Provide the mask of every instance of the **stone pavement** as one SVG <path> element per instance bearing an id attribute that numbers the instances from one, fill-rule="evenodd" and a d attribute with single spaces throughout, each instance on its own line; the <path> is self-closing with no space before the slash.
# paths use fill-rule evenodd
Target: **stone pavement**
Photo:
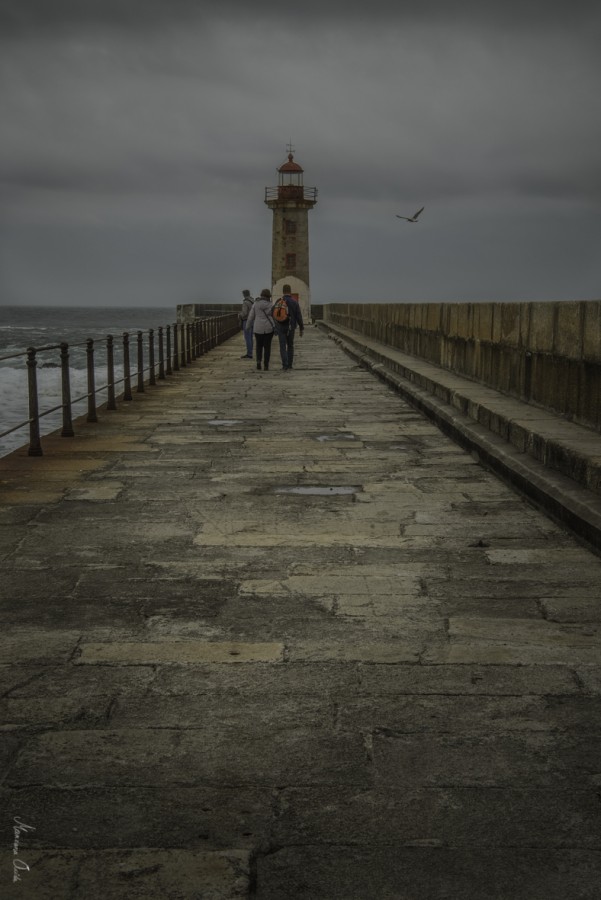
<path id="1" fill-rule="evenodd" d="M 240 358 L 242 338 L 229 341 L 179 374 L 78 430 L 76 439 L 46 438 L 41 460 L 17 453 L 0 461 L 0 565 L 4 625 L 0 639 L 2 715 L 2 896 L 46 900 L 227 900 L 234 898 L 337 900 L 570 900 L 601 897 L 601 561 L 484 469 L 396 395 L 314 329 L 306 329 L 294 371 L 261 373 Z"/>
<path id="2" fill-rule="evenodd" d="M 574 533 L 588 546 L 601 556 L 601 434 L 589 427 L 572 421 L 549 410 L 497 391 L 448 369 L 408 355 L 392 347 L 330 322 L 320 322 L 319 327 L 326 329 L 333 339 L 352 357 L 394 388 L 414 408 L 418 409 L 461 446 L 476 455 L 480 461 Z"/>

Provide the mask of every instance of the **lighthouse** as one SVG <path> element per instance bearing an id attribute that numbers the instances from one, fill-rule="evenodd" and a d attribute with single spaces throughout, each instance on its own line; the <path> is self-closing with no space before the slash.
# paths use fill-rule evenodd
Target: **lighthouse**
<path id="1" fill-rule="evenodd" d="M 292 295 L 298 300 L 305 321 L 311 321 L 311 311 L 309 267 L 308 211 L 314 207 L 317 201 L 317 189 L 313 187 L 305 187 L 303 183 L 303 169 L 294 159 L 291 145 L 288 145 L 288 158 L 278 169 L 278 186 L 265 188 L 265 203 L 273 212 L 272 243 L 272 293 L 276 298 L 282 295 L 283 284 L 290 284 Z"/>

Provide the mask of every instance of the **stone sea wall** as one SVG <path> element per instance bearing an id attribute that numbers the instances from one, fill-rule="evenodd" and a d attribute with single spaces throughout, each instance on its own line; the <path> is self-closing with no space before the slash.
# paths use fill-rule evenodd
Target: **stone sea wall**
<path id="1" fill-rule="evenodd" d="M 331 304 L 324 306 L 324 320 L 348 328 L 411 355 L 428 361 L 510 395 L 561 414 L 574 421 L 601 431 L 601 301 L 560 301 L 524 303 L 422 303 L 398 304 Z"/>
<path id="2" fill-rule="evenodd" d="M 208 302 L 204 303 L 184 304 L 178 304 L 176 310 L 178 323 L 184 323 L 191 322 L 198 318 L 214 316 L 226 314 L 230 312 L 240 312 L 242 299 L 237 303 L 214 303 Z"/>

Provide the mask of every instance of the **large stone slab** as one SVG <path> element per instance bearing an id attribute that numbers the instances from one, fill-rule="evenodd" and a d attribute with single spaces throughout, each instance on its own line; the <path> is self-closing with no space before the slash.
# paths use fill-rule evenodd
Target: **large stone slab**
<path id="1" fill-rule="evenodd" d="M 536 621 L 521 619 L 483 619 L 475 618 L 449 619 L 450 646 L 429 647 L 422 659 L 427 662 L 508 664 L 565 664 L 574 666 L 579 663 L 596 664 L 601 658 L 601 627 L 594 623 L 585 625 L 562 625 L 544 620 Z"/>
<path id="2" fill-rule="evenodd" d="M 579 726 L 585 730 L 589 727 L 601 730 L 601 722 L 598 718 L 601 711 L 601 705 L 589 699 L 584 709 L 572 699 L 573 706 L 560 707 L 556 702 L 550 708 L 545 699 L 537 696 L 517 697 L 455 696 L 434 695 L 411 697 L 386 696 L 381 698 L 372 696 L 353 702 L 341 704 L 338 714 L 339 725 L 343 730 L 356 728 L 387 734 L 445 733 L 450 734 L 486 734 L 516 732 L 547 732 Z"/>
<path id="3" fill-rule="evenodd" d="M 74 697 L 51 698 L 45 697 L 11 697 L 0 700 L 0 719 L 5 729 L 16 729 L 42 726 L 67 728 L 75 725 L 81 728 L 85 721 L 91 726 L 105 721 L 111 704 L 111 696 L 97 694 L 84 700 Z"/>
<path id="4" fill-rule="evenodd" d="M 270 786 L 230 786 L 223 784 L 216 786 L 170 784 L 158 786 L 81 788 L 36 786 L 17 790 L 0 789 L 0 801 L 10 820 L 15 815 L 36 827 L 35 845 L 50 848 L 68 845 L 70 849 L 95 850 L 115 848 L 150 847 L 221 850 L 232 846 L 250 848 L 268 841 L 273 818 L 274 794 Z"/>
<path id="5" fill-rule="evenodd" d="M 421 666 L 405 665 L 364 665 L 357 670 L 360 683 L 359 690 L 361 694 L 401 697 L 408 695 L 482 695 L 490 696 L 565 695 L 578 694 L 581 688 L 576 673 L 567 667 L 560 666 L 446 665 Z"/>
<path id="6" fill-rule="evenodd" d="M 334 575 L 330 573 L 305 575 L 295 574 L 278 581 L 271 581 L 256 579 L 242 582 L 239 589 L 243 593 L 261 594 L 280 593 L 287 591 L 305 596 L 342 595 L 384 596 L 391 595 L 396 597 L 417 596 L 422 593 L 419 578 L 411 574 L 399 570 L 394 577 L 379 576 L 372 573 L 364 574 L 361 567 L 355 567 L 355 570 L 347 569 L 347 575 Z"/>
<path id="7" fill-rule="evenodd" d="M 158 784 L 249 785 L 279 785 L 292 779 L 299 784 L 325 784 L 348 783 L 366 786 L 371 778 L 371 767 L 361 735 L 334 734 L 322 729 L 300 727 L 262 733 L 252 729 L 245 731 L 223 725 L 189 730 L 160 728 L 51 732 L 32 738 L 10 770 L 6 783 L 10 787 L 36 784 L 86 786 L 153 786 Z"/>
<path id="8" fill-rule="evenodd" d="M 71 900 L 78 895 L 89 900 L 147 900 L 151 897 L 160 897 L 166 900 L 195 900 L 200 896 L 213 900 L 230 900 L 247 897 L 249 888 L 249 866 L 248 853 L 241 850 L 220 851 L 141 849 L 109 850 L 94 852 L 62 850 L 23 852 L 25 869 L 20 867 L 20 881 L 17 887 L 24 896 L 34 896 L 40 900 Z"/>
<path id="9" fill-rule="evenodd" d="M 216 695 L 203 694 L 199 696 L 178 696 L 176 703 L 172 695 L 121 698 L 111 707 L 109 720 L 111 728 L 147 728 L 151 727 L 191 729 L 213 727 L 219 729 L 226 725 L 230 728 L 240 728 L 240 734 L 250 730 L 262 733 L 298 727 L 319 729 L 326 726 L 335 727 L 335 711 L 328 695 L 306 698 L 295 694 L 271 699 L 268 705 L 258 690 L 253 696 L 228 697 L 222 692 Z"/>
<path id="10" fill-rule="evenodd" d="M 389 639 L 388 641 L 353 643 L 343 643 L 325 640 L 319 641 L 307 641 L 291 642 L 288 651 L 288 658 L 291 662 L 308 661 L 353 661 L 383 663 L 417 663 L 423 646 L 421 641 L 410 643 Z"/>
<path id="11" fill-rule="evenodd" d="M 260 661 L 281 662 L 284 645 L 276 643 L 256 643 L 196 641 L 190 640 L 166 641 L 134 642 L 84 643 L 81 647 L 81 654 L 76 661 L 80 664 L 116 664 L 131 665 L 169 663 L 205 663 L 209 662 L 222 664 L 249 663 Z"/>
<path id="12" fill-rule="evenodd" d="M 517 848 L 476 850 L 455 850 L 426 847 L 369 849 L 336 845 L 327 848 L 308 846 L 282 849 L 259 858 L 257 864 L 257 897 L 261 900 L 312 900 L 325 897 L 329 900 L 364 900 L 372 898 L 447 900 L 452 897 L 480 900 L 535 900 L 564 900 L 568 897 L 597 900 L 601 861 L 597 852 L 572 850 L 556 851 Z"/>
<path id="13" fill-rule="evenodd" d="M 296 697 L 318 698 L 347 694 L 354 696 L 360 684 L 358 665 L 354 662 L 301 662 L 275 666 L 271 663 L 256 662 L 250 667 L 221 666 L 209 665 L 189 667 L 162 666 L 157 671 L 151 687 L 152 695 L 176 696 L 186 694 L 196 697 L 208 694 L 216 698 L 225 697 L 264 699 L 269 698 L 270 703 L 277 703 L 281 698 Z"/>
<path id="14" fill-rule="evenodd" d="M 601 805 L 592 791 L 550 788 L 515 790 L 506 788 L 452 787 L 401 790 L 390 786 L 380 794 L 377 790 L 363 791 L 344 786 L 333 788 L 286 788 L 279 795 L 274 838 L 281 845 L 336 845 L 343 834 L 347 844 L 358 846 L 486 848 L 512 847 L 601 849 Z"/>
<path id="15" fill-rule="evenodd" d="M 463 786 L 531 788 L 593 789 L 599 778 L 601 743 L 600 735 L 554 734 L 546 732 L 478 735 L 420 734 L 390 736 L 376 733 L 373 742 L 374 763 L 377 773 L 376 784 L 380 787 L 393 782 L 405 788 Z"/>
<path id="16" fill-rule="evenodd" d="M 64 631 L 31 627 L 33 628 L 14 628 L 4 632 L 0 637 L 0 654 L 4 663 L 18 663 L 26 666 L 37 665 L 44 663 L 56 663 L 68 661 L 74 653 L 82 634 L 72 629 Z"/>
<path id="17" fill-rule="evenodd" d="M 95 668 L 68 664 L 38 669 L 29 668 L 24 672 L 18 665 L 0 667 L 0 694 L 6 684 L 11 698 L 59 698 L 84 701 L 97 696 L 123 696 L 144 694 L 156 676 L 153 666 L 137 666 L 133 668 L 121 668 L 104 666 Z"/>
<path id="18" fill-rule="evenodd" d="M 579 598 L 575 591 L 573 596 L 565 598 L 559 597 L 541 598 L 540 603 L 545 612 L 545 618 L 552 622 L 569 623 L 593 623 L 601 625 L 601 597 L 597 599 L 592 596 Z"/>

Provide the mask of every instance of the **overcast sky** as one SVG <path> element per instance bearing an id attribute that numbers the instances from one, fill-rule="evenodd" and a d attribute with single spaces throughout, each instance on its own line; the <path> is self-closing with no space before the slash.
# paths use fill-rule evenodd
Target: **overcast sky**
<path id="1" fill-rule="evenodd" d="M 271 281 L 271 212 L 264 204 L 264 187 L 274 185 L 290 139 L 309 186 L 318 188 L 318 203 L 310 215 L 311 288 L 314 302 L 348 301 L 597 299 L 601 297 L 601 3 L 564 0 L 476 0 L 344 0 L 244 0 L 0 0 L 0 302 L 91 305 L 170 305 L 197 300 L 238 301 L 243 287 L 257 293 Z M 418 225 L 400 221 L 394 214 L 407 215 L 425 205 Z"/>

